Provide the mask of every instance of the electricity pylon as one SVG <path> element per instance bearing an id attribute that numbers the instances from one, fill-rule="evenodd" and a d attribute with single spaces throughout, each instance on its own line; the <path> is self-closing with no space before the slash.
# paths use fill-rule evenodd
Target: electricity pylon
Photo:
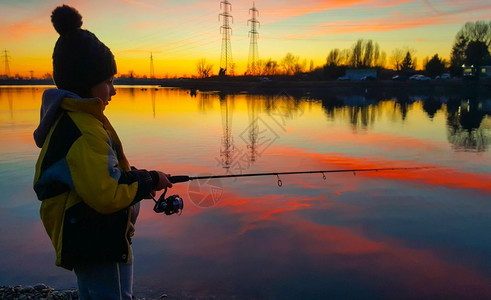
<path id="1" fill-rule="evenodd" d="M 219 21 L 221 16 L 223 20 L 223 23 L 220 29 L 222 36 L 221 56 L 220 63 L 220 69 L 219 76 L 225 76 L 228 72 L 233 74 L 233 66 L 232 55 L 231 42 L 230 37 L 232 33 L 232 29 L 230 25 L 230 20 L 233 24 L 233 18 L 230 13 L 232 9 L 231 3 L 227 0 L 220 1 L 220 7 L 223 11 L 218 16 Z"/>
<path id="2" fill-rule="evenodd" d="M 260 26 L 260 22 L 256 19 L 259 13 L 255 6 L 255 2 L 253 2 L 253 7 L 248 11 L 252 16 L 252 18 L 248 20 L 248 25 L 251 24 L 251 30 L 249 31 L 250 43 L 249 52 L 248 69 L 247 73 L 250 75 L 259 75 L 258 56 L 258 46 L 257 41 L 259 34 L 257 30 L 258 26 Z"/>
<path id="3" fill-rule="evenodd" d="M 151 51 L 150 62 L 150 78 L 153 79 L 155 78 L 154 67 L 153 59 L 153 55 Z"/>
<path id="4" fill-rule="evenodd" d="M 5 70 L 5 76 L 8 77 L 10 76 L 9 59 L 8 51 L 5 48 L 4 52 L 4 56 Z"/>

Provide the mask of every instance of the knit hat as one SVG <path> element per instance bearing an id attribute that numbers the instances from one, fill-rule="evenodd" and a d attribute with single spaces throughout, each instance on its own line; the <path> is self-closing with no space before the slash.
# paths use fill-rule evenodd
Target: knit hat
<path id="1" fill-rule="evenodd" d="M 77 10 L 67 5 L 63 5 L 54 9 L 51 16 L 51 20 L 55 29 L 60 35 L 55 45 L 53 56 L 53 75 L 56 86 L 60 89 L 68 90 L 77 94 L 82 97 L 91 97 L 90 92 L 91 88 L 109 78 L 117 73 L 116 65 L 114 57 L 109 48 L 102 43 L 94 34 L 87 30 L 81 29 L 82 23 L 82 17 Z"/>

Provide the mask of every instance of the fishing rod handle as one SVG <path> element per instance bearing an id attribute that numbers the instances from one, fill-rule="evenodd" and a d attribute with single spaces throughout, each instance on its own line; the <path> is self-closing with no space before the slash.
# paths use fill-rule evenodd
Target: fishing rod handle
<path id="1" fill-rule="evenodd" d="M 172 176 L 168 177 L 168 178 L 171 183 L 175 183 L 186 182 L 190 180 L 190 177 L 185 175 L 179 175 L 175 176 Z"/>

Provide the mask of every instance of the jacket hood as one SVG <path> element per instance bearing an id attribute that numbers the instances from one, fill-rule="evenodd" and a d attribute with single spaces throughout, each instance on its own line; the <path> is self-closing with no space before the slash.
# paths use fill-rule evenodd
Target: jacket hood
<path id="1" fill-rule="evenodd" d="M 58 89 L 48 89 L 44 91 L 42 98 L 42 103 L 40 113 L 40 122 L 38 127 L 34 132 L 34 139 L 38 147 L 42 149 L 42 147 L 51 127 L 55 121 L 59 113 L 60 109 L 60 104 L 64 98 L 82 99 L 77 95 L 69 91 Z"/>

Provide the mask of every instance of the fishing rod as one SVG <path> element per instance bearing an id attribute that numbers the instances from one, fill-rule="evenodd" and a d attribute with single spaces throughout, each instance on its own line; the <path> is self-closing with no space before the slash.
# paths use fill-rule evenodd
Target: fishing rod
<path id="1" fill-rule="evenodd" d="M 323 179 L 326 179 L 325 173 L 341 173 L 350 172 L 355 174 L 355 176 L 357 172 L 376 172 L 380 171 L 403 170 L 413 170 L 431 168 L 429 167 L 393 167 L 391 168 L 377 168 L 355 169 L 336 169 L 326 170 L 304 171 L 277 172 L 261 173 L 232 174 L 228 175 L 220 175 L 198 176 L 193 177 L 184 175 L 170 176 L 168 178 L 171 183 L 177 183 L 190 181 L 195 180 L 209 179 L 230 178 L 244 177 L 267 176 L 277 176 L 278 180 L 278 184 L 281 188 L 282 182 L 278 175 L 286 175 L 309 174 L 323 174 Z"/>
<path id="2" fill-rule="evenodd" d="M 326 180 L 326 176 L 325 173 L 353 173 L 355 176 L 357 172 L 377 172 L 382 171 L 405 170 L 414 170 L 427 169 L 432 167 L 393 167 L 389 168 L 376 168 L 354 169 L 336 169 L 326 170 L 304 171 L 277 172 L 257 173 L 236 174 L 222 175 L 194 176 L 183 175 L 169 176 L 168 178 L 171 183 L 175 183 L 186 182 L 194 180 L 230 178 L 245 177 L 268 176 L 277 176 L 278 182 L 278 186 L 282 187 L 282 182 L 279 175 L 317 174 L 323 174 L 323 179 Z M 183 199 L 178 195 L 173 195 L 167 198 L 165 198 L 167 187 L 163 194 L 159 197 L 159 201 L 152 197 L 155 203 L 154 211 L 158 213 L 164 213 L 167 215 L 177 213 L 181 214 L 183 209 Z"/>

